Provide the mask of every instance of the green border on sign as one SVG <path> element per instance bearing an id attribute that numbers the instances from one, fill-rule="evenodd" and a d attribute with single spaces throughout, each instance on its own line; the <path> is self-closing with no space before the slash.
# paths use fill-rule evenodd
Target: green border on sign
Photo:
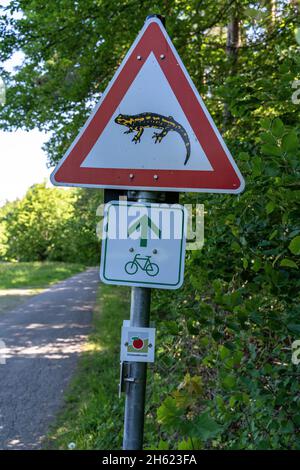
<path id="1" fill-rule="evenodd" d="M 184 218 L 185 216 L 183 208 L 174 207 L 172 210 L 178 210 L 183 213 L 182 224 L 182 233 L 180 249 L 180 260 L 179 265 L 178 282 L 171 284 L 172 283 L 154 282 L 140 281 L 117 279 L 113 279 L 106 277 L 105 273 L 106 265 L 106 259 L 107 247 L 108 235 L 105 239 L 104 255 L 104 259 L 103 278 L 108 281 L 120 282 L 124 283 L 133 284 L 131 283 L 140 284 L 158 285 L 171 286 L 176 286 L 180 283 L 180 279 L 182 260 L 183 235 L 184 231 Z M 145 207 L 151 207 L 152 203 L 140 203 L 142 204 L 136 203 L 126 202 L 127 206 Z M 121 206 L 123 202 L 111 202 L 107 212 L 107 225 L 109 225 L 109 213 L 110 207 L 115 206 Z"/>

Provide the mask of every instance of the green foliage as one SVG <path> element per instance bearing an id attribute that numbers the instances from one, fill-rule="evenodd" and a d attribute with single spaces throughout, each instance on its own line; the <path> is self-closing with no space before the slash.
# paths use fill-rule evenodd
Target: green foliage
<path id="1" fill-rule="evenodd" d="M 100 191 L 89 193 L 83 190 L 68 190 L 47 188 L 44 184 L 39 184 L 30 188 L 24 198 L 13 203 L 9 203 L 0 209 L 0 259 L 24 261 L 42 261 L 46 260 L 88 263 L 96 263 L 98 259 L 99 246 L 96 235 L 96 209 L 101 200 Z"/>
<path id="2" fill-rule="evenodd" d="M 32 288 L 35 289 L 43 288 L 51 284 L 53 284 L 69 277 L 85 269 L 85 265 L 79 264 L 57 263 L 53 262 L 9 263 L 0 263 L 0 289 Z"/>
<path id="3" fill-rule="evenodd" d="M 170 302 L 170 297 L 162 292 L 156 292 L 154 312 L 158 319 L 177 323 L 177 332 L 169 335 L 167 345 L 168 354 L 177 357 L 166 380 L 173 383 L 186 369 L 192 375 L 201 377 L 202 387 L 193 403 L 187 400 L 176 403 L 172 389 L 158 409 L 157 418 L 165 439 L 176 448 L 194 434 L 191 427 L 195 416 L 206 418 L 197 422 L 199 447 L 234 449 L 267 449 L 272 448 L 299 449 L 299 423 L 295 418 L 299 413 L 300 399 L 297 367 L 291 363 L 291 343 L 300 336 L 299 289 L 300 285 L 299 266 L 300 233 L 299 218 L 300 194 L 299 186 L 300 150 L 294 144 L 298 139 L 298 128 L 291 129 L 278 118 L 264 123 L 265 130 L 260 136 L 260 149 L 256 147 L 252 157 L 249 152 L 243 155 L 241 164 L 243 173 L 246 174 L 247 190 L 236 199 L 212 196 L 206 204 L 206 242 L 201 252 L 191 252 L 187 258 L 185 286 Z M 165 381 L 161 372 L 160 379 Z"/>

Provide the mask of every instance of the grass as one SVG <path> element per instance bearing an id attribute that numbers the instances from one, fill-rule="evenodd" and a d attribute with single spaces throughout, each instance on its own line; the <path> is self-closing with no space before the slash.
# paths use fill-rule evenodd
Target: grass
<path id="1" fill-rule="evenodd" d="M 5 289 L 4 290 L 0 289 L 0 314 L 6 312 L 15 308 L 20 305 L 27 300 L 32 296 L 40 293 L 44 289 Z"/>
<path id="2" fill-rule="evenodd" d="M 93 326 L 93 332 L 90 337 L 78 366 L 77 373 L 70 386 L 65 399 L 65 406 L 51 430 L 45 443 L 44 447 L 50 449 L 67 449 L 69 443 L 74 442 L 77 449 L 120 449 L 122 441 L 123 423 L 124 397 L 118 400 L 120 334 L 123 319 L 129 318 L 129 289 L 125 287 L 115 287 L 102 284 L 98 293 L 97 306 L 94 313 Z"/>
<path id="3" fill-rule="evenodd" d="M 0 289 L 6 289 L 27 288 L 38 289 L 43 288 L 69 277 L 85 269 L 85 266 L 80 264 L 61 263 L 53 262 L 17 262 L 15 263 L 0 263 Z"/>
<path id="4" fill-rule="evenodd" d="M 0 314 L 17 307 L 32 296 L 37 294 L 50 285 L 67 278 L 85 269 L 85 265 L 77 264 L 50 262 L 28 262 L 0 263 Z"/>

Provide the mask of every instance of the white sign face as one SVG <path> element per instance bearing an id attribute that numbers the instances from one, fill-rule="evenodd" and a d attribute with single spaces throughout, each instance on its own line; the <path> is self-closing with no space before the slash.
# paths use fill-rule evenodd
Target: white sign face
<path id="1" fill-rule="evenodd" d="M 124 326 L 122 328 L 120 362 L 154 362 L 155 346 L 155 328 L 148 328 Z"/>
<path id="2" fill-rule="evenodd" d="M 103 132 L 80 167 L 97 168 L 111 168 L 112 164 L 117 168 L 151 169 L 155 170 L 164 169 L 180 170 L 185 167 L 184 163 L 186 160 L 186 169 L 191 170 L 214 171 L 206 156 L 182 109 L 163 72 L 153 53 L 151 53 L 111 118 Z M 156 120 L 163 119 L 167 120 L 169 115 L 178 122 L 183 130 L 189 137 L 189 149 L 190 155 L 187 159 L 187 150 L 184 139 L 179 132 L 170 132 L 155 144 L 154 133 L 158 130 L 146 124 L 138 142 L 131 141 L 136 133 L 129 132 L 130 124 L 120 118 L 120 123 L 118 123 L 118 115 L 139 115 L 142 109 L 145 114 L 145 122 L 149 113 L 149 120 L 154 112 L 161 117 Z"/>
<path id="3" fill-rule="evenodd" d="M 176 289 L 182 286 L 184 275 L 184 263 L 186 240 L 187 212 L 184 207 L 178 204 L 171 205 L 165 204 L 119 201 L 112 201 L 105 206 L 103 228 L 102 252 L 100 270 L 100 277 L 103 282 L 110 284 L 169 289 Z"/>

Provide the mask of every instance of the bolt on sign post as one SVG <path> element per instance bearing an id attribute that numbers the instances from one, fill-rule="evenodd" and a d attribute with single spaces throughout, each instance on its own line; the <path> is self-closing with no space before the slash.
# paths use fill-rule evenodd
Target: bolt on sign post
<path id="1" fill-rule="evenodd" d="M 100 276 L 103 282 L 110 284 L 132 286 L 131 307 L 128 338 L 124 340 L 122 329 L 120 391 L 126 392 L 125 417 L 123 449 L 142 449 L 147 361 L 152 363 L 154 356 L 149 352 L 154 345 L 153 333 L 149 327 L 151 288 L 177 289 L 183 284 L 186 223 L 186 212 L 182 206 L 171 204 L 166 192 L 206 192 L 239 194 L 244 188 L 244 180 L 169 37 L 159 16 L 153 15 L 147 18 L 144 25 L 86 123 L 51 175 L 53 185 L 105 188 L 111 192 L 128 191 L 129 202 L 111 201 L 105 208 Z"/>

